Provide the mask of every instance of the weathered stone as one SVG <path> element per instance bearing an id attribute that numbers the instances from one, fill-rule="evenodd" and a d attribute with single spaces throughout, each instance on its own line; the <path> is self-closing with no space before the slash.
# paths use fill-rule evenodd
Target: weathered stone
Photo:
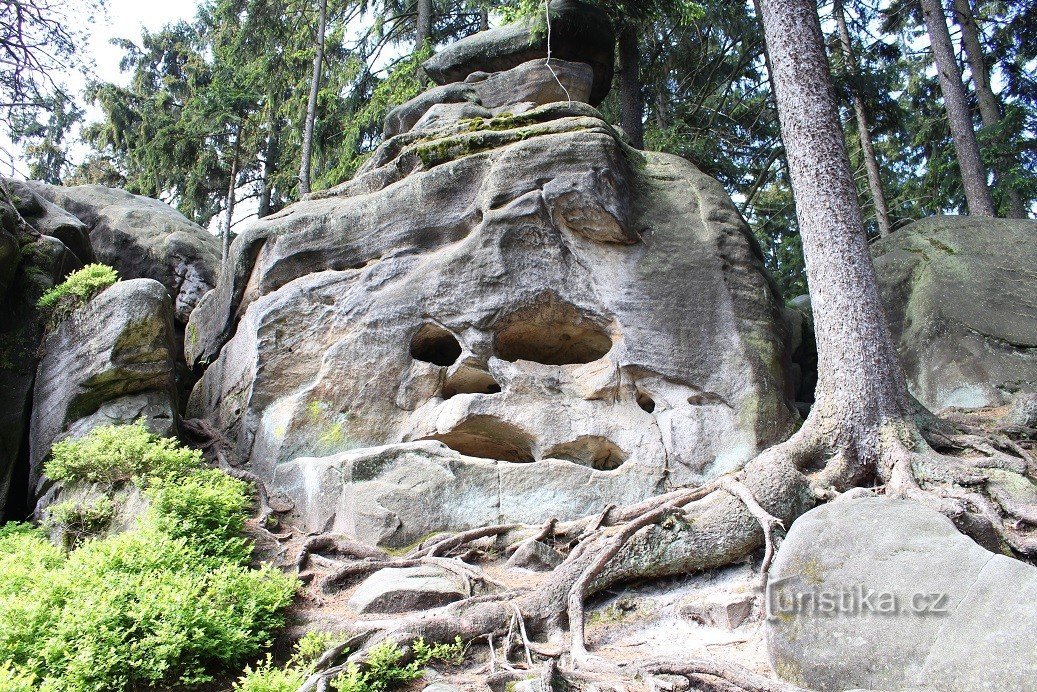
<path id="1" fill-rule="evenodd" d="M 20 246 L 16 237 L 4 230 L 0 230 L 0 299 L 5 299 L 8 291 L 13 281 L 20 262 Z"/>
<path id="2" fill-rule="evenodd" d="M 151 278 L 163 284 L 173 298 L 176 319 L 184 324 L 203 294 L 212 288 L 220 262 L 219 242 L 215 237 L 177 212 L 161 201 L 95 185 L 61 187 L 32 182 L 26 184 L 35 193 L 75 216 L 88 227 L 91 246 L 98 261 L 115 267 L 124 279 Z"/>
<path id="3" fill-rule="evenodd" d="M 591 106 L 563 101 L 511 116 L 448 125 L 431 133 L 406 133 L 384 142 L 352 181 L 257 222 L 234 241 L 227 271 L 194 311 L 187 332 L 186 351 L 192 365 L 210 364 L 189 401 L 188 416 L 206 418 L 234 443 L 236 457 L 296 503 L 295 520 L 317 531 L 329 525 L 373 543 L 403 545 L 431 531 L 469 528 L 506 520 L 528 522 L 572 518 L 730 471 L 791 432 L 797 418 L 789 398 L 787 335 L 778 296 L 748 229 L 720 185 L 680 158 L 631 151 Z"/>
<path id="4" fill-rule="evenodd" d="M 53 443 L 72 430 L 81 435 L 89 429 L 85 419 L 94 424 L 130 423 L 143 413 L 154 430 L 167 430 L 176 413 L 173 373 L 173 330 L 170 300 L 165 288 L 151 279 L 137 279 L 118 283 L 100 293 L 59 325 L 44 341 L 45 354 L 40 362 L 34 389 L 30 441 L 30 488 L 35 488 L 41 472 L 41 466 Z M 127 420 L 121 416 L 135 416 Z"/>
<path id="5" fill-rule="evenodd" d="M 687 597 L 679 606 L 680 615 L 687 619 L 706 626 L 730 630 L 738 628 L 750 615 L 756 598 L 756 593 L 738 592 L 717 589 Z"/>
<path id="6" fill-rule="evenodd" d="M 1037 625 L 1037 569 L 1022 562 L 987 551 L 956 531 L 949 519 L 916 503 L 874 497 L 834 502 L 810 511 L 793 524 L 771 570 L 768 596 L 767 643 L 774 670 L 785 679 L 807 688 L 821 690 L 921 688 L 939 690 L 1027 690 L 1037 685 L 1037 659 L 1033 654 L 1033 632 Z"/>
<path id="7" fill-rule="evenodd" d="M 550 571 L 562 563 L 563 558 L 559 552 L 540 541 L 529 539 L 521 543 L 506 563 L 508 567 L 524 569 L 541 572 Z"/>
<path id="8" fill-rule="evenodd" d="M 589 65 L 554 60 L 548 65 L 544 59 L 524 63 L 506 71 L 493 74 L 477 73 L 469 76 L 467 81 L 450 84 L 431 89 L 396 108 L 387 115 L 384 131 L 387 138 L 413 131 L 428 131 L 447 124 L 473 118 L 489 118 L 505 112 L 515 114 L 550 103 L 566 101 L 585 102 L 590 100 L 593 74 Z"/>
<path id="9" fill-rule="evenodd" d="M 450 573 L 435 567 L 422 566 L 410 568 L 384 568 L 374 573 L 361 583 L 349 600 L 349 607 L 359 614 L 382 613 L 396 613 L 437 608 L 462 599 L 469 595 L 457 577 Z"/>
<path id="10" fill-rule="evenodd" d="M 1007 404 L 1017 392 L 1037 393 L 1037 294 L 1025 279 L 1037 264 L 1037 222 L 965 217 L 935 217 L 911 224 L 871 246 L 883 300 L 913 395 L 934 411 L 950 407 L 974 408 Z"/>
<path id="11" fill-rule="evenodd" d="M 451 44 L 437 53 L 423 65 L 427 74 L 438 84 L 461 82 L 475 72 L 493 73 L 505 71 L 532 60 L 547 58 L 548 38 L 546 27 L 518 23 L 478 33 Z M 551 56 L 559 60 L 590 65 L 595 73 L 589 100 L 590 105 L 599 105 L 610 91 L 614 73 L 616 36 L 610 20 L 600 8 L 578 0 L 551 0 Z"/>
<path id="12" fill-rule="evenodd" d="M 19 201 L 19 212 L 28 225 L 42 235 L 56 238 L 62 242 L 81 264 L 94 262 L 95 258 L 90 242 L 87 226 L 75 216 L 36 193 L 37 183 L 13 180 L 3 181 Z"/>

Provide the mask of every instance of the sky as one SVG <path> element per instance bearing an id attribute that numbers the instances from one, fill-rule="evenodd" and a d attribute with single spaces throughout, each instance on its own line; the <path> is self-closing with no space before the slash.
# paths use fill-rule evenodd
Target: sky
<path id="1" fill-rule="evenodd" d="M 113 38 L 124 38 L 140 43 L 142 29 L 157 30 L 168 23 L 193 18 L 198 4 L 197 0 L 106 0 L 106 11 L 97 17 L 94 23 L 86 27 L 90 35 L 88 43 L 81 51 L 82 57 L 93 60 L 92 77 L 103 81 L 126 84 L 130 76 L 119 71 L 119 63 L 123 51 L 110 43 Z M 17 153 L 20 148 L 11 144 L 8 133 L 0 131 L 0 174 L 16 177 L 25 177 L 25 167 Z M 85 78 L 77 72 L 71 70 L 65 74 L 66 88 L 79 96 L 85 85 Z M 87 107 L 86 122 L 96 120 L 100 115 Z M 11 152 L 15 152 L 15 159 L 11 159 Z"/>

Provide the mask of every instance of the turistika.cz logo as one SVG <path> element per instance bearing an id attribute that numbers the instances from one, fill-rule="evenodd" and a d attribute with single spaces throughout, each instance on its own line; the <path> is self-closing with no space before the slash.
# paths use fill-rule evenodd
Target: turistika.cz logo
<path id="1" fill-rule="evenodd" d="M 779 618 L 790 615 L 827 617 L 882 616 L 910 615 L 921 616 L 939 616 L 948 614 L 949 596 L 945 593 L 901 593 L 891 590 L 878 589 L 859 584 L 836 587 L 810 585 L 801 577 L 795 576 L 769 582 L 767 589 L 767 613 L 769 618 Z"/>

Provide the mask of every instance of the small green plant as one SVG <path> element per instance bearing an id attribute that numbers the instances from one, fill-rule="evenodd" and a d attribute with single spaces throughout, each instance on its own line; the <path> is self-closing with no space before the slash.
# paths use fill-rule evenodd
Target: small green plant
<path id="1" fill-rule="evenodd" d="M 275 665 L 270 654 L 254 666 L 248 666 L 233 686 L 233 690 L 241 692 L 294 692 L 302 685 L 313 670 L 313 666 L 325 651 L 333 645 L 333 636 L 323 632 L 311 632 L 303 636 L 296 645 L 293 653 L 286 666 L 282 668 Z"/>
<path id="2" fill-rule="evenodd" d="M 119 280 L 118 272 L 112 267 L 102 264 L 90 264 L 70 274 L 65 280 L 42 295 L 37 304 L 39 308 L 50 313 L 52 326 L 58 324 L 100 292 L 114 284 Z"/>
<path id="3" fill-rule="evenodd" d="M 13 664 L 9 661 L 4 661 L 0 663 L 0 689 L 4 692 L 34 692 L 40 689 L 35 676 L 21 667 Z"/>
<path id="4" fill-rule="evenodd" d="M 432 662 L 442 662 L 451 665 L 460 665 L 464 659 L 466 648 L 458 636 L 453 644 L 428 645 L 421 637 L 412 644 L 412 659 L 410 663 L 403 664 L 405 653 L 395 642 L 385 641 L 372 648 L 363 667 L 351 663 L 343 675 L 331 683 L 340 692 L 382 692 L 398 688 L 422 676 L 425 668 Z"/>
<path id="5" fill-rule="evenodd" d="M 242 675 L 234 684 L 232 689 L 237 692 L 294 692 L 305 683 L 307 676 L 307 671 L 292 667 L 280 668 L 274 664 L 271 656 L 267 654 L 266 658 L 253 666 L 246 667 Z"/>
<path id="6" fill-rule="evenodd" d="M 45 524 L 45 528 L 61 530 L 68 549 L 76 547 L 84 540 L 98 535 L 108 527 L 115 515 L 116 505 L 110 498 L 103 497 L 87 502 L 64 501 L 49 507 Z"/>
<path id="7" fill-rule="evenodd" d="M 204 466 L 201 452 L 184 448 L 174 439 L 157 437 L 148 431 L 143 421 L 130 425 L 104 426 L 95 428 L 81 439 L 61 441 L 52 447 L 51 458 L 45 465 L 44 474 L 55 480 L 97 482 L 113 486 L 136 478 L 140 485 L 146 485 L 147 479 L 178 478 Z"/>

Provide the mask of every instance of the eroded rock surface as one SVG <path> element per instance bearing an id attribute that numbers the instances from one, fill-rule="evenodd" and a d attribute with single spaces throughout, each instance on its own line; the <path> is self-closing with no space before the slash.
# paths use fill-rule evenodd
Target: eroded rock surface
<path id="1" fill-rule="evenodd" d="M 175 425 L 177 407 L 174 383 L 174 349 L 171 301 L 165 287 L 149 278 L 120 282 L 101 292 L 46 336 L 34 388 L 30 435 L 30 488 L 36 488 L 42 465 L 53 443 L 69 435 L 84 434 L 97 425 L 132 422 L 143 418 L 154 432 L 168 435 Z"/>
<path id="2" fill-rule="evenodd" d="M 911 224 L 872 246 L 884 305 L 914 396 L 934 411 L 950 407 L 977 408 L 1007 404 L 1017 393 L 1037 393 L 1037 299 L 1032 286 L 1037 260 L 1037 222 L 963 217 L 935 217 Z"/>
<path id="3" fill-rule="evenodd" d="M 1037 569 L 1023 562 L 987 551 L 957 531 L 949 519 L 917 503 L 875 497 L 838 501 L 812 510 L 793 523 L 770 572 L 767 630 L 768 647 L 774 671 L 792 683 L 815 690 L 875 689 L 976 690 L 1030 690 L 1037 684 L 1037 660 L 1034 656 L 1033 635 L 1037 622 Z"/>
<path id="4" fill-rule="evenodd" d="M 24 184 L 40 197 L 75 218 L 88 229 L 90 246 L 98 261 L 115 267 L 124 279 L 149 278 L 161 282 L 172 296 L 176 320 L 185 325 L 191 312 L 204 293 L 213 287 L 220 262 L 220 246 L 215 237 L 161 201 L 97 185 L 62 187 L 33 182 Z"/>
<path id="5" fill-rule="evenodd" d="M 315 531 L 329 526 L 373 542 L 400 545 L 435 531 L 496 523 L 579 516 L 736 469 L 763 448 L 789 435 L 796 421 L 788 375 L 787 333 L 778 296 L 750 232 L 721 186 L 680 157 L 634 152 L 589 104 L 564 101 L 496 117 L 483 116 L 419 126 L 385 141 L 353 179 L 254 224 L 233 242 L 229 269 L 195 310 L 187 330 L 186 352 L 192 364 L 209 366 L 192 394 L 188 414 L 208 419 L 234 443 L 237 458 L 296 501 L 296 519 Z M 518 70 L 527 79 L 554 80 L 535 64 Z"/>

